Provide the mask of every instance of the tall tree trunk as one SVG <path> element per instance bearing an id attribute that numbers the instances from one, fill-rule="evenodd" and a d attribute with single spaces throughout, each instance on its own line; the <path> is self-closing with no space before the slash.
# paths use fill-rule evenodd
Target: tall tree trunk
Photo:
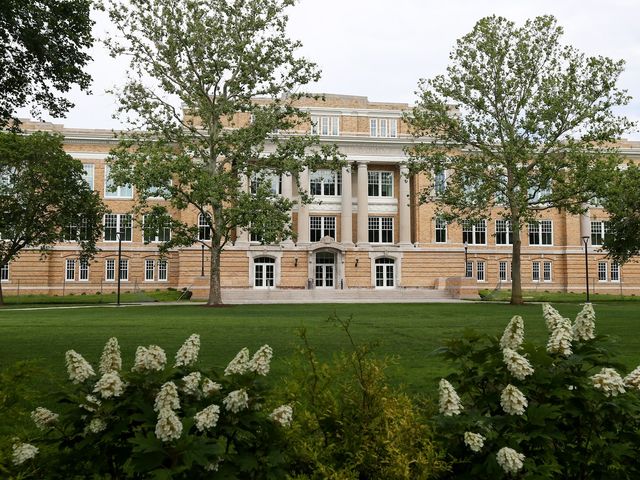
<path id="1" fill-rule="evenodd" d="M 211 260 L 210 261 L 210 289 L 207 304 L 209 306 L 215 306 L 222 305 L 220 273 L 221 255 L 221 249 L 212 246 L 210 253 Z"/>
<path id="2" fill-rule="evenodd" d="M 521 263 L 521 242 L 520 230 L 521 228 L 519 220 L 515 220 L 511 219 L 511 226 L 513 233 L 512 264 L 512 291 L 510 304 L 515 305 L 523 305 L 522 288 Z"/>

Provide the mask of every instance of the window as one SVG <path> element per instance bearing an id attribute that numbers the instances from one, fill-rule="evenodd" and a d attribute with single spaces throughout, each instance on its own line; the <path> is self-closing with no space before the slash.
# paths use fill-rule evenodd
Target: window
<path id="1" fill-rule="evenodd" d="M 465 271 L 465 277 L 468 278 L 472 278 L 473 276 L 473 262 L 469 261 L 466 262 Z"/>
<path id="2" fill-rule="evenodd" d="M 434 192 L 437 197 L 443 195 L 446 189 L 446 174 L 445 170 L 439 170 L 434 173 Z"/>
<path id="3" fill-rule="evenodd" d="M 262 185 L 270 187 L 271 193 L 275 195 L 282 193 L 282 176 L 271 173 L 265 172 L 253 174 L 251 178 L 251 192 L 254 196 L 257 193 L 259 185 Z"/>
<path id="4" fill-rule="evenodd" d="M 552 193 L 552 189 L 549 187 L 529 187 L 528 190 L 529 201 L 532 203 L 541 203 L 542 199 L 547 199 Z"/>
<path id="5" fill-rule="evenodd" d="M 334 136 L 339 136 L 339 116 L 311 116 L 311 124 L 312 126 L 311 131 L 313 135 Z"/>
<path id="6" fill-rule="evenodd" d="M 532 281 L 537 282 L 541 281 L 540 280 L 540 263 L 539 261 L 535 261 L 533 262 L 532 263 Z"/>
<path id="7" fill-rule="evenodd" d="M 154 279 L 154 267 L 155 263 L 154 260 L 148 259 L 149 260 L 145 260 L 145 281 L 153 281 Z"/>
<path id="8" fill-rule="evenodd" d="M 254 260 L 254 286 L 258 288 L 273 287 L 275 284 L 274 280 L 275 278 L 275 259 L 268 257 L 259 257 Z"/>
<path id="9" fill-rule="evenodd" d="M 131 185 L 116 186 L 110 179 L 110 167 L 105 165 L 105 198 L 112 199 L 129 199 L 133 198 L 133 190 Z"/>
<path id="10" fill-rule="evenodd" d="M 127 260 L 121 260 L 120 263 L 120 274 L 119 276 L 121 281 L 128 281 L 128 267 L 129 261 Z"/>
<path id="11" fill-rule="evenodd" d="M 552 220 L 544 220 L 536 222 L 529 222 L 528 228 L 529 232 L 529 245 L 553 245 L 552 226 Z"/>
<path id="12" fill-rule="evenodd" d="M 506 261 L 500 261 L 499 264 L 499 280 L 504 282 L 508 281 L 508 262 Z"/>
<path id="13" fill-rule="evenodd" d="M 198 240 L 211 240 L 211 228 L 209 222 L 210 217 L 208 214 L 206 218 L 201 212 L 198 217 Z"/>
<path id="14" fill-rule="evenodd" d="M 147 214 L 143 218 L 143 226 L 144 242 L 149 243 L 153 242 L 154 243 L 167 242 L 171 240 L 171 228 L 166 224 L 169 222 L 164 222 L 155 229 L 151 229 L 151 227 L 146 225 L 149 217 Z"/>
<path id="15" fill-rule="evenodd" d="M 486 220 L 481 220 L 475 221 L 465 220 L 462 222 L 463 234 L 463 242 L 470 244 L 479 244 L 483 245 L 486 244 Z"/>
<path id="16" fill-rule="evenodd" d="M 483 261 L 478 261 L 476 264 L 476 275 L 477 281 L 479 281 L 483 282 L 486 280 L 485 275 L 485 269 L 486 263 Z"/>
<path id="17" fill-rule="evenodd" d="M 602 282 L 606 282 L 608 278 L 608 267 L 607 262 L 601 261 L 602 262 L 598 262 L 598 281 Z"/>
<path id="18" fill-rule="evenodd" d="M 513 233 L 512 232 L 511 224 L 509 220 L 496 220 L 496 245 L 511 245 L 513 241 L 512 238 Z"/>
<path id="19" fill-rule="evenodd" d="M 393 243 L 393 217 L 369 217 L 368 222 L 368 238 L 370 243 Z"/>
<path id="20" fill-rule="evenodd" d="M 546 261 L 544 262 L 543 263 L 543 281 L 548 282 L 552 281 L 552 266 L 551 262 Z"/>
<path id="21" fill-rule="evenodd" d="M 75 279 L 75 260 L 73 259 L 67 259 L 66 261 L 65 276 L 65 280 L 68 281 L 74 281 Z"/>
<path id="22" fill-rule="evenodd" d="M 94 164 L 83 164 L 84 173 L 83 173 L 82 177 L 83 179 L 89 186 L 92 190 L 94 187 Z"/>
<path id="23" fill-rule="evenodd" d="M 319 170 L 310 174 L 310 194 L 318 196 L 330 196 L 341 195 L 341 173 L 328 170 Z"/>
<path id="24" fill-rule="evenodd" d="M 91 232 L 89 225 L 88 219 L 86 217 L 80 216 L 78 222 L 69 225 L 66 230 L 64 236 L 64 241 L 86 241 L 90 238 Z"/>
<path id="25" fill-rule="evenodd" d="M 375 261 L 375 277 L 376 287 L 394 287 L 394 272 L 395 260 L 391 258 L 380 258 Z"/>
<path id="26" fill-rule="evenodd" d="M 0 281 L 9 281 L 9 265 L 10 264 L 6 263 L 2 265 L 0 267 Z"/>
<path id="27" fill-rule="evenodd" d="M 606 237 L 610 234 L 610 225 L 608 221 L 591 221 L 591 244 L 594 246 L 602 246 Z"/>
<path id="28" fill-rule="evenodd" d="M 388 137 L 397 138 L 397 119 L 377 118 L 370 118 L 370 137 L 383 137 L 390 138 Z"/>
<path id="29" fill-rule="evenodd" d="M 108 259 L 105 263 L 105 280 L 108 281 L 114 281 L 115 279 L 115 260 L 113 259 Z"/>
<path id="30" fill-rule="evenodd" d="M 447 243 L 447 223 L 444 219 L 440 218 L 436 218 L 435 225 L 435 239 L 436 243 Z"/>
<path id="31" fill-rule="evenodd" d="M 310 216 L 310 242 L 319 242 L 323 237 L 328 236 L 334 239 L 336 238 L 336 217 L 332 217 Z"/>
<path id="32" fill-rule="evenodd" d="M 87 260 L 82 260 L 82 258 L 79 262 L 79 280 L 82 281 L 88 281 L 89 279 L 89 264 Z"/>
<path id="33" fill-rule="evenodd" d="M 616 262 L 612 262 L 611 265 L 611 271 L 610 269 L 611 277 L 610 275 L 611 282 L 619 282 L 620 280 L 620 267 L 618 263 Z"/>
<path id="34" fill-rule="evenodd" d="M 158 260 L 158 281 L 167 281 L 168 279 L 168 261 L 163 259 L 162 260 Z"/>
<path id="35" fill-rule="evenodd" d="M 393 173 L 385 171 L 368 171 L 368 197 L 393 197 Z"/>
<path id="36" fill-rule="evenodd" d="M 148 199 L 160 199 L 160 200 L 168 198 L 170 195 L 170 191 L 168 187 L 173 185 L 171 178 L 164 183 L 164 185 L 160 184 L 160 186 L 153 186 L 148 188 L 146 193 Z"/>
<path id="37" fill-rule="evenodd" d="M 133 232 L 132 216 L 128 214 L 106 214 L 104 218 L 104 241 L 108 242 L 113 241 L 118 241 L 118 232 L 122 232 L 122 241 L 128 242 L 132 241 L 132 230 Z"/>

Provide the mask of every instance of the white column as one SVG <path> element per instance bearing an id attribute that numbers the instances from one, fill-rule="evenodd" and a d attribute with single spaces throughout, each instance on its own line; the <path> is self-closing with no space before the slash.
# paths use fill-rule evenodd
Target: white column
<path id="1" fill-rule="evenodd" d="M 588 204 L 582 206 L 587 209 L 580 217 L 580 236 L 582 237 L 586 236 L 589 237 L 588 243 L 592 242 L 591 241 L 591 217 Z M 582 238 L 580 238 L 579 241 L 580 246 L 583 247 Z"/>
<path id="2" fill-rule="evenodd" d="M 342 168 L 341 176 L 342 180 L 341 215 L 341 243 L 346 246 L 353 246 L 352 235 L 352 182 L 351 167 L 347 166 Z"/>
<path id="3" fill-rule="evenodd" d="M 368 244 L 368 173 L 367 162 L 358 162 L 357 179 L 357 240 L 358 246 Z"/>
<path id="4" fill-rule="evenodd" d="M 249 231 L 245 229 L 238 227 L 236 230 L 236 240 L 235 245 L 242 246 L 247 246 L 250 242 Z M 245 193 L 249 191 L 249 180 L 247 175 L 241 174 L 241 191 Z"/>
<path id="5" fill-rule="evenodd" d="M 402 245 L 407 245 L 411 244 L 411 228 L 410 201 L 410 188 L 408 174 L 408 169 L 406 165 L 401 164 L 400 169 L 398 206 L 399 214 L 399 243 Z"/>
<path id="6" fill-rule="evenodd" d="M 293 179 L 291 174 L 282 174 L 282 196 L 289 200 L 293 200 Z M 293 242 L 291 238 L 286 238 L 282 243 L 283 245 L 288 246 L 292 246 Z M 290 211 L 290 220 L 291 222 L 292 213 Z"/>
<path id="7" fill-rule="evenodd" d="M 298 212 L 297 230 L 298 234 L 297 239 L 298 244 L 304 244 L 309 243 L 309 209 L 307 205 L 300 204 Z M 299 175 L 299 189 L 308 192 L 309 184 L 309 171 L 306 167 Z"/>

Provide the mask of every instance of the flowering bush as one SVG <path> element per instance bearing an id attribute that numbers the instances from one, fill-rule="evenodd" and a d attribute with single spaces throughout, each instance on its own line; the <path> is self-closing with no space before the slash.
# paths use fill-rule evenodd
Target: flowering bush
<path id="1" fill-rule="evenodd" d="M 12 462 L 16 471 L 38 478 L 220 478 L 284 478 L 288 466 L 283 431 L 292 421 L 293 412 L 288 405 L 268 409 L 268 392 L 261 378 L 268 374 L 273 351 L 265 344 L 251 358 L 248 349 L 243 349 L 222 374 L 198 369 L 196 365 L 201 339 L 195 334 L 190 336 L 176 354 L 173 367 L 167 366 L 167 354 L 158 346 L 138 347 L 130 372 L 124 370 L 117 340 L 113 337 L 106 343 L 97 371 L 78 353 L 72 350 L 66 353 L 66 365 L 72 388 L 60 396 L 56 409 L 36 408 L 30 416 L 44 437 L 16 441 L 12 447 Z M 47 455 L 43 446 L 53 445 L 55 453 Z"/>
<path id="2" fill-rule="evenodd" d="M 468 331 L 460 338 L 449 341 L 441 351 L 445 359 L 455 362 L 460 369 L 440 382 L 440 414 L 436 420 L 437 434 L 449 452 L 452 468 L 446 478 L 465 479 L 491 478 L 546 479 L 640 479 L 640 370 L 640 366 L 623 378 L 618 372 L 622 367 L 612 362 L 606 338 L 596 335 L 595 314 L 590 304 L 585 305 L 573 324 L 549 305 L 544 304 L 543 314 L 550 333 L 547 345 L 543 347 L 524 342 L 524 323 L 518 315 L 510 321 L 501 339 Z"/>

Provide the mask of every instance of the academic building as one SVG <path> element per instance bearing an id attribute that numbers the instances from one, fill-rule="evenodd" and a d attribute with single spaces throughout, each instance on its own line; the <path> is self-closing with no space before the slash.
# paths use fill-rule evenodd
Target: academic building
<path id="1" fill-rule="evenodd" d="M 338 145 L 349 165 L 340 171 L 301 172 L 298 184 L 290 175 L 271 179 L 274 192 L 297 201 L 299 188 L 312 193 L 314 201 L 309 204 L 295 206 L 291 213 L 296 239 L 268 246 L 241 229 L 223 251 L 221 279 L 226 303 L 246 297 L 258 301 L 318 301 L 402 299 L 414 301 L 442 298 L 477 298 L 478 290 L 511 289 L 511 237 L 509 224 L 497 211 L 487 220 L 448 223 L 437 217 L 433 203 L 418 204 L 418 193 L 433 182 L 422 175 L 407 178 L 405 147 L 414 143 L 401 116 L 411 107 L 401 103 L 377 103 L 360 96 L 326 95 L 324 101 L 309 99 L 305 105 L 313 120 L 312 130 L 325 142 Z M 146 240 L 139 222 L 130 215 L 136 193 L 131 187 L 112 185 L 105 159 L 117 140 L 111 130 L 71 129 L 55 124 L 25 122 L 25 131 L 50 130 L 64 135 L 66 151 L 84 164 L 86 181 L 102 195 L 110 213 L 104 217 L 104 232 L 97 257 L 87 263 L 78 260 L 79 248 L 73 241 L 56 244 L 45 258 L 36 249 L 23 251 L 19 258 L 1 268 L 2 289 L 7 295 L 42 293 L 61 295 L 116 291 L 118 248 L 117 231 L 123 231 L 120 275 L 123 292 L 172 288 L 192 290 L 195 298 L 206 298 L 209 284 L 209 254 L 200 244 L 173 250 L 161 258 L 157 245 L 171 235 L 169 228 Z M 588 237 L 587 257 L 591 293 L 640 294 L 640 263 L 632 262 L 621 266 L 607 259 L 601 248 L 608 227 L 606 211 L 591 207 L 585 215 L 577 216 L 549 209 L 542 212 L 538 222 L 527 225 L 522 232 L 522 277 L 524 290 L 572 291 L 585 292 L 586 275 L 584 237 Z M 640 162 L 640 142 L 620 142 L 619 149 L 626 158 Z M 195 224 L 200 220 L 195 210 L 175 213 L 182 220 Z M 198 235 L 206 242 L 210 231 L 203 224 Z M 445 188 L 446 177 L 435 180 L 435 188 Z"/>

